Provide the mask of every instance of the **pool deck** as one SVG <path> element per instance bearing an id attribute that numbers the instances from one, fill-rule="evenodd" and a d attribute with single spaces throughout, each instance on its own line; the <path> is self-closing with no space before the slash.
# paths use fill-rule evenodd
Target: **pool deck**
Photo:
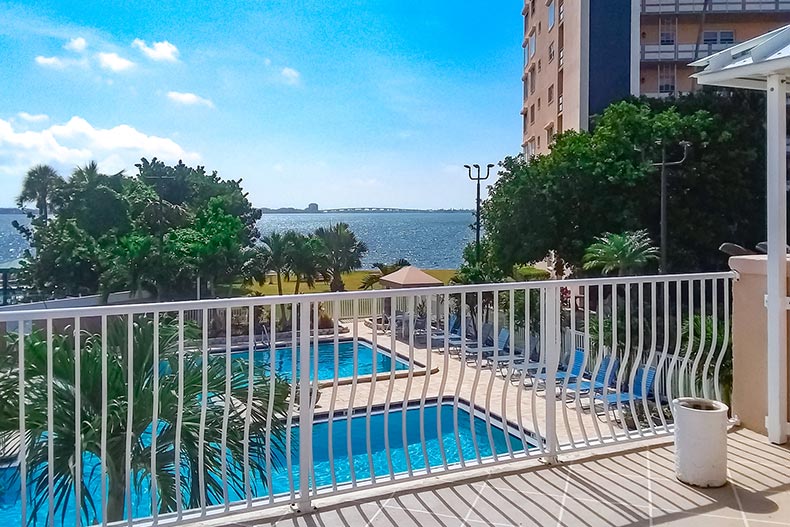
<path id="1" fill-rule="evenodd" d="M 237 527 L 333 527 L 380 526 L 385 527 L 438 526 L 664 526 L 724 527 L 737 526 L 765 527 L 790 526 L 790 447 L 772 445 L 762 436 L 746 430 L 737 430 L 729 433 L 729 484 L 719 489 L 699 489 L 681 483 L 674 478 L 673 445 L 665 439 L 626 449 L 622 445 L 592 454 L 562 456 L 558 465 L 544 466 L 535 461 L 520 461 L 493 469 L 480 469 L 460 474 L 449 474 L 377 489 L 370 489 L 356 496 L 327 497 L 315 501 L 316 510 L 308 514 L 295 514 L 283 509 L 247 514 L 243 517 L 205 522 L 205 526 L 227 525 Z"/>
<path id="2" fill-rule="evenodd" d="M 322 382 L 316 411 L 323 412 L 329 410 L 330 401 L 334 401 L 335 410 L 366 407 L 369 403 L 373 405 L 383 404 L 389 399 L 392 403 L 406 400 L 418 400 L 423 397 L 434 398 L 458 395 L 462 399 L 476 406 L 488 409 L 505 420 L 541 435 L 541 424 L 546 422 L 546 392 L 542 390 L 533 391 L 531 387 L 519 388 L 491 369 L 468 365 L 456 356 L 451 356 L 443 350 L 427 351 L 424 337 L 416 337 L 413 347 L 409 342 L 398 339 L 393 342 L 391 335 L 379 333 L 375 337 L 371 329 L 359 321 L 355 332 L 351 324 L 345 338 L 353 336 L 369 341 L 425 366 L 417 369 L 410 377 L 407 372 L 399 371 L 394 381 L 382 379 L 382 371 L 378 374 L 375 382 L 339 383 L 336 389 L 330 382 Z M 598 418 L 587 409 L 577 412 L 573 401 L 568 404 L 558 400 L 556 404 L 557 412 L 557 433 L 560 443 L 581 440 L 585 433 L 592 441 L 597 426 L 604 438 L 621 429 L 616 424 L 607 420 L 608 415 Z M 579 402 L 586 407 L 588 402 L 585 396 Z"/>

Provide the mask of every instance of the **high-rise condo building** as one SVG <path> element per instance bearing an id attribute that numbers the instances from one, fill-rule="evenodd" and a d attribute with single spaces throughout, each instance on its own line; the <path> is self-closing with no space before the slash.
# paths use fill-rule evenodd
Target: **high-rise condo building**
<path id="1" fill-rule="evenodd" d="M 527 156 L 546 152 L 555 134 L 568 129 L 587 129 L 591 115 L 599 113 L 611 102 L 632 95 L 644 95 L 656 97 L 674 96 L 696 90 L 696 84 L 688 77 L 694 70 L 686 65 L 694 60 L 790 23 L 790 0 L 524 0 L 524 33 L 523 104 L 522 109 L 523 129 L 522 149 Z"/>

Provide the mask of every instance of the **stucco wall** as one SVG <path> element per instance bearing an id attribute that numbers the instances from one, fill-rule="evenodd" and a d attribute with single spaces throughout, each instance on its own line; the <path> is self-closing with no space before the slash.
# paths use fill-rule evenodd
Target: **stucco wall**
<path id="1" fill-rule="evenodd" d="M 740 275 L 733 284 L 732 333 L 733 357 L 733 413 L 737 414 L 746 428 L 766 434 L 765 421 L 767 413 L 767 353 L 766 335 L 767 313 L 764 302 L 766 291 L 766 256 L 736 256 L 730 259 L 730 267 Z M 790 382 L 790 366 L 787 375 Z"/>

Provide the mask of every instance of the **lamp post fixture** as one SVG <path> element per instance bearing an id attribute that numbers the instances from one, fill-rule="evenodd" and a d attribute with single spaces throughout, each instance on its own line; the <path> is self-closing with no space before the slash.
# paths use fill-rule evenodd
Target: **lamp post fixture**
<path id="1" fill-rule="evenodd" d="M 688 151 L 692 144 L 688 141 L 682 141 L 678 144 L 683 147 L 683 154 L 681 159 L 673 161 L 667 161 L 666 156 L 666 144 L 661 140 L 656 142 L 661 148 L 661 161 L 651 164 L 655 167 L 660 167 L 660 257 L 659 270 L 660 274 L 665 274 L 667 270 L 668 217 L 667 216 L 667 167 L 678 166 L 684 163 L 688 156 Z"/>
<path id="2" fill-rule="evenodd" d="M 464 166 L 468 171 L 468 175 L 469 179 L 476 182 L 476 208 L 475 223 L 476 237 L 475 241 L 476 245 L 476 262 L 479 267 L 480 261 L 480 237 L 481 225 L 480 221 L 481 217 L 480 210 L 481 205 L 480 192 L 480 182 L 489 178 L 490 174 L 490 170 L 496 165 L 489 163 L 486 168 L 486 175 L 481 177 L 481 167 L 477 164 Z M 471 175 L 473 166 L 477 172 L 476 176 Z"/>

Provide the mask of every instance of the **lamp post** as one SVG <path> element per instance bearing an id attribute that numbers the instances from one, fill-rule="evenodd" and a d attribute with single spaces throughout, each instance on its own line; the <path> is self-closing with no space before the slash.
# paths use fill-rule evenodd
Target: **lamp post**
<path id="1" fill-rule="evenodd" d="M 143 176 L 144 179 L 148 180 L 157 181 L 156 185 L 158 197 L 158 217 L 157 219 L 158 237 L 159 268 L 160 274 L 162 269 L 164 232 L 162 226 L 163 208 L 163 204 L 161 183 L 166 180 L 172 180 L 176 178 L 173 176 L 160 175 L 151 175 Z M 161 284 L 157 281 L 157 300 L 161 302 Z"/>
<path id="2" fill-rule="evenodd" d="M 666 168 L 680 165 L 686 161 L 691 143 L 688 141 L 682 141 L 678 144 L 683 147 L 683 154 L 681 159 L 673 161 L 667 161 L 666 156 L 666 144 L 662 141 L 655 142 L 661 146 L 661 161 L 651 164 L 655 167 L 660 167 L 660 255 L 659 272 L 664 275 L 667 271 L 667 249 L 668 237 L 667 196 L 667 175 Z"/>
<path id="3" fill-rule="evenodd" d="M 480 232 L 481 228 L 480 217 L 481 217 L 480 212 L 481 203 L 480 194 L 480 182 L 489 178 L 490 174 L 490 169 L 496 165 L 489 163 L 486 168 L 486 175 L 481 177 L 481 167 L 477 164 L 464 166 L 468 171 L 468 175 L 469 179 L 476 182 L 476 223 L 475 227 L 476 233 L 476 260 L 478 266 L 480 263 Z M 472 167 L 476 168 L 477 176 L 472 175 Z"/>

